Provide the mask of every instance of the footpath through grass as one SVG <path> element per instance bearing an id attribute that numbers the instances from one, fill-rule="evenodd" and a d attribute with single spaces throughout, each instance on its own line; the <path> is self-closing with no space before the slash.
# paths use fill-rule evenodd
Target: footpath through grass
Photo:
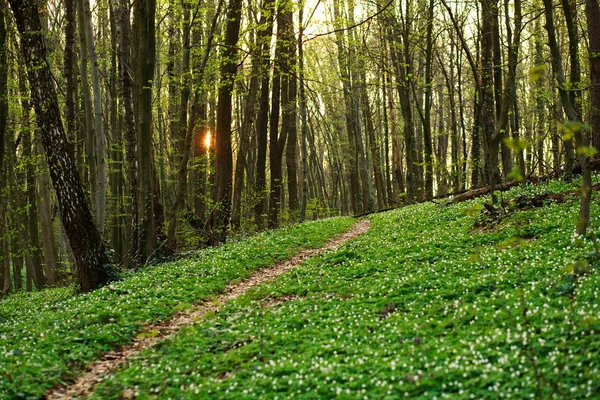
<path id="1" fill-rule="evenodd" d="M 483 199 L 459 204 L 422 204 L 372 216 L 373 229 L 334 252 L 315 257 L 271 283 L 259 287 L 227 305 L 221 312 L 144 352 L 96 389 L 96 398 L 181 399 L 220 398 L 239 399 L 286 398 L 395 399 L 399 397 L 422 398 L 597 398 L 600 394 L 600 322 L 598 261 L 589 256 L 593 248 L 589 238 L 577 238 L 573 235 L 579 202 L 574 198 L 568 202 L 512 212 L 487 227 L 474 228 L 474 223 L 485 219 L 479 212 Z M 553 182 L 548 185 L 519 187 L 503 197 L 570 189 L 565 183 Z M 598 193 L 594 193 L 593 218 L 598 223 Z"/>
<path id="2" fill-rule="evenodd" d="M 192 257 L 147 268 L 111 285 L 112 289 L 105 288 L 86 294 L 76 294 L 71 287 L 14 295 L 0 302 L 0 399 L 40 398 L 45 391 L 106 351 L 130 342 L 145 324 L 167 319 L 179 310 L 190 308 L 194 302 L 221 293 L 228 283 L 248 278 L 257 269 L 292 256 L 302 248 L 320 247 L 331 237 L 349 229 L 355 221 L 350 218 L 332 218 L 259 234 L 218 248 L 207 249 Z"/>

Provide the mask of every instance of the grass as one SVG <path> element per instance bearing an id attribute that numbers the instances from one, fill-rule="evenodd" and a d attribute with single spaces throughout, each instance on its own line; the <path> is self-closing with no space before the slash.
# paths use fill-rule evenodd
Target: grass
<path id="1" fill-rule="evenodd" d="M 335 398 L 344 399 L 367 398 L 492 398 L 594 398 L 600 396 L 600 321 L 598 264 L 590 238 L 573 236 L 579 203 L 574 197 L 564 203 L 524 210 L 515 210 L 494 221 L 479 212 L 484 198 L 460 204 L 421 204 L 372 216 L 373 229 L 335 251 L 310 259 L 297 268 L 229 303 L 224 309 L 143 353 L 96 388 L 95 398 L 119 398 L 125 394 L 142 399 L 253 398 Z M 562 191 L 573 187 L 560 181 L 545 185 L 514 188 L 505 197 Z M 598 195 L 594 193 L 593 220 L 599 221 Z"/>
<path id="2" fill-rule="evenodd" d="M 228 283 L 245 279 L 258 269 L 295 254 L 302 248 L 322 246 L 329 238 L 348 229 L 355 222 L 350 218 L 331 218 L 264 233 L 216 248 L 207 249 L 190 258 L 149 267 L 105 288 L 86 294 L 76 294 L 73 288 L 61 288 L 13 295 L 0 302 L 0 399 L 27 398 L 40 398 L 46 390 L 62 380 L 67 380 L 83 366 L 98 357 L 101 353 L 131 341 L 145 324 L 167 319 L 179 310 L 188 308 L 194 303 L 222 292 Z"/>

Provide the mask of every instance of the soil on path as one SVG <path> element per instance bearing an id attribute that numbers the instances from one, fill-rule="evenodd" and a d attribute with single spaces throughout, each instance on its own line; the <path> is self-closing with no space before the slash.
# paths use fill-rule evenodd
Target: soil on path
<path id="1" fill-rule="evenodd" d="M 253 287 L 271 280 L 299 265 L 305 260 L 330 249 L 335 249 L 345 242 L 359 236 L 370 228 L 370 220 L 358 220 L 350 230 L 327 242 L 323 247 L 316 249 L 306 249 L 291 258 L 261 269 L 257 271 L 246 280 L 228 285 L 225 289 L 223 294 L 217 296 L 216 300 L 208 299 L 188 310 L 178 312 L 171 319 L 147 325 L 143 332 L 136 337 L 131 344 L 126 345 L 116 350 L 107 352 L 100 360 L 91 363 L 82 374 L 71 385 L 63 385 L 52 388 L 46 393 L 45 398 L 51 400 L 59 400 L 85 397 L 91 395 L 96 385 L 104 379 L 108 373 L 118 368 L 146 348 L 154 345 L 158 342 L 177 333 L 183 327 L 197 322 L 208 313 L 216 311 L 224 304 L 240 296 Z"/>

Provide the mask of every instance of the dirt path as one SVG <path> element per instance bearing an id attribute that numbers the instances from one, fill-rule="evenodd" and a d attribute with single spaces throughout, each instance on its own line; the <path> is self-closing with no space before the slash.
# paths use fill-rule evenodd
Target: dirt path
<path id="1" fill-rule="evenodd" d="M 370 228 L 370 220 L 360 220 L 348 231 L 326 243 L 323 247 L 316 249 L 306 249 L 290 259 L 279 262 L 257 271 L 247 280 L 227 286 L 224 293 L 218 296 L 216 301 L 207 300 L 194 306 L 192 309 L 179 312 L 169 320 L 148 325 L 140 335 L 130 344 L 106 353 L 103 358 L 90 364 L 82 375 L 72 385 L 55 387 L 46 392 L 45 399 L 68 399 L 89 396 L 93 391 L 95 386 L 103 380 L 107 373 L 116 369 L 143 350 L 176 333 L 183 327 L 195 323 L 205 315 L 220 308 L 223 304 L 238 297 L 248 291 L 252 287 L 269 281 L 297 266 L 305 260 L 329 249 L 334 249 L 349 240 L 359 236 Z"/>

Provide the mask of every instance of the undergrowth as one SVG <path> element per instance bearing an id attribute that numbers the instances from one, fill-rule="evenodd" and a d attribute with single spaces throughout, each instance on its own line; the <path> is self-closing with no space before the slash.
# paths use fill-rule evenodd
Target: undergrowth
<path id="1" fill-rule="evenodd" d="M 349 229 L 354 221 L 350 218 L 334 218 L 296 225 L 283 229 L 267 232 L 216 248 L 207 249 L 192 257 L 149 267 L 107 287 L 87 294 L 76 294 L 73 288 L 48 289 L 40 292 L 15 294 L 0 302 L 0 399 L 27 398 L 41 398 L 45 390 L 62 381 L 68 381 L 87 363 L 97 358 L 101 353 L 130 342 L 146 324 L 166 319 L 178 311 L 190 307 L 194 303 L 222 292 L 227 284 L 249 277 L 255 270 L 291 256 L 302 248 L 322 246 L 329 237 Z"/>
<path id="2" fill-rule="evenodd" d="M 573 236 L 579 203 L 574 197 L 563 203 L 516 211 L 489 229 L 477 228 L 485 198 L 458 204 L 421 204 L 372 216 L 373 229 L 335 251 L 311 259 L 271 283 L 263 285 L 232 302 L 216 314 L 145 351 L 96 388 L 96 398 L 249 398 L 341 398 L 454 398 L 592 398 L 600 396 L 600 320 L 598 263 L 591 238 Z M 518 187 L 503 195 L 508 197 L 563 191 L 573 187 L 562 182 L 552 182 L 545 185 Z M 599 220 L 598 194 L 594 192 L 593 221 Z"/>

